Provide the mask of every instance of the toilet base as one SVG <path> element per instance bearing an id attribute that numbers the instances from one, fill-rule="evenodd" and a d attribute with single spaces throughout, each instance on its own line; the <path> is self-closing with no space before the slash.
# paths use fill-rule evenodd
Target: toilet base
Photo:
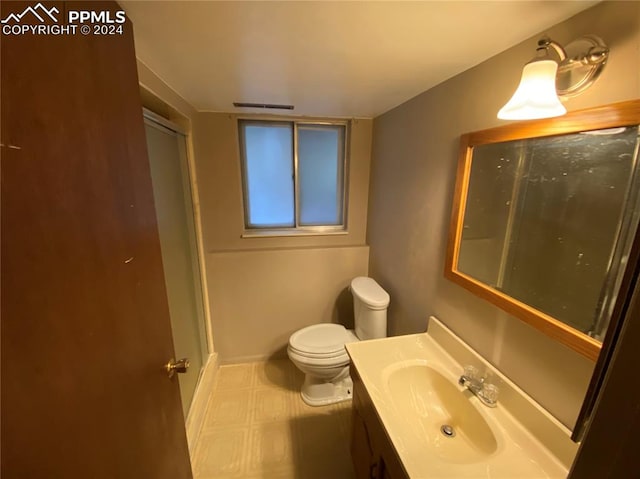
<path id="1" fill-rule="evenodd" d="M 348 368 L 346 368 L 347 374 L 341 379 L 335 380 L 332 382 L 327 382 L 317 377 L 313 377 L 308 374 L 305 375 L 305 379 L 301 389 L 301 396 L 304 402 L 311 406 L 323 406 L 349 400 L 352 399 L 353 391 L 353 383 L 348 373 Z"/>

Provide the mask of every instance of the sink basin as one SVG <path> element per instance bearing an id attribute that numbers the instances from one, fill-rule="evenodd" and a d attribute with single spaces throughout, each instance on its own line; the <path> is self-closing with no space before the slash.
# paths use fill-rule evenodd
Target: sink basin
<path id="1" fill-rule="evenodd" d="M 480 404 L 470 391 L 463 390 L 426 361 L 416 360 L 392 364 L 383 371 L 383 384 L 398 415 L 409 429 L 419 438 L 426 441 L 425 447 L 448 463 L 469 464 L 484 461 L 498 450 L 498 442 L 493 430 L 478 408 L 484 406 Z"/>
<path id="2" fill-rule="evenodd" d="M 428 332 L 346 344 L 353 366 L 388 438 L 405 474 L 397 473 L 398 477 L 452 479 L 552 479 L 566 478 L 577 451 L 577 445 L 570 439 L 571 433 L 537 403 L 435 318 L 430 317 Z M 469 391 L 458 385 L 458 378 L 466 364 L 481 365 L 501 391 L 500 401 L 496 408 L 487 407 Z M 456 436 L 446 436 L 440 429 L 445 425 L 451 427 Z"/>

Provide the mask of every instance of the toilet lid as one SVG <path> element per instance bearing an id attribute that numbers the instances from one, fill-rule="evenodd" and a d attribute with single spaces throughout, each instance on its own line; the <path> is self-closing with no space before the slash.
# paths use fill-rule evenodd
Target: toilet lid
<path id="1" fill-rule="evenodd" d="M 337 356 L 345 354 L 344 344 L 357 339 L 343 326 L 338 324 L 322 323 L 306 327 L 296 332 L 290 337 L 289 342 L 290 347 L 302 353 L 308 355 Z"/>
<path id="2" fill-rule="evenodd" d="M 388 307 L 390 299 L 389 295 L 376 281 L 369 277 L 356 277 L 351 281 L 350 286 L 352 293 L 372 309 L 384 309 Z"/>

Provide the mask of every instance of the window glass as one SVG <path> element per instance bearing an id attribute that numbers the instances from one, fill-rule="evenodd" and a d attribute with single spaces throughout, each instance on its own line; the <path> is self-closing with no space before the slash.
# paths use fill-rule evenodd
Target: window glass
<path id="1" fill-rule="evenodd" d="M 243 191 L 245 208 L 245 228 L 250 229 L 276 230 L 280 229 L 297 230 L 319 231 L 313 227 L 328 227 L 335 230 L 344 230 L 345 164 L 346 125 L 341 123 L 314 124 L 305 122 L 283 121 L 239 120 L 240 145 L 243 176 Z"/>
<path id="2" fill-rule="evenodd" d="M 291 124 L 266 123 L 260 124 L 249 122 L 241 122 L 241 141 L 244 151 L 245 197 L 246 222 L 248 227 L 295 227 L 294 184 L 293 149 L 293 132 Z"/>
<path id="3" fill-rule="evenodd" d="M 340 126 L 308 125 L 299 125 L 298 130 L 298 185 L 299 191 L 300 225 L 341 225 L 342 221 L 344 142 L 344 127 Z"/>

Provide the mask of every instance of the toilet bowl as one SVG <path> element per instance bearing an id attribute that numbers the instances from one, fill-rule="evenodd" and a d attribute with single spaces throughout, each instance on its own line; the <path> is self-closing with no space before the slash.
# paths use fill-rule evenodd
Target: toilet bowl
<path id="1" fill-rule="evenodd" d="M 288 351 L 289 359 L 306 375 L 301 391 L 301 395 L 305 403 L 314 406 L 319 406 L 333 403 L 349 399 L 352 393 L 352 383 L 349 374 L 349 366 L 350 360 L 343 345 L 359 340 L 353 332 L 338 324 L 322 323 L 303 328 L 292 335 L 289 341 Z"/>
<path id="2" fill-rule="evenodd" d="M 352 397 L 352 381 L 348 371 L 350 361 L 344 345 L 352 342 L 386 336 L 386 312 L 389 302 L 389 296 L 372 278 L 358 277 L 351 281 L 350 288 L 354 298 L 354 313 L 355 331 L 347 330 L 343 325 L 327 323 L 315 324 L 299 330 L 291 335 L 287 351 L 290 360 L 306 375 L 301 390 L 301 395 L 304 402 L 312 406 L 322 406 L 348 400 Z"/>

